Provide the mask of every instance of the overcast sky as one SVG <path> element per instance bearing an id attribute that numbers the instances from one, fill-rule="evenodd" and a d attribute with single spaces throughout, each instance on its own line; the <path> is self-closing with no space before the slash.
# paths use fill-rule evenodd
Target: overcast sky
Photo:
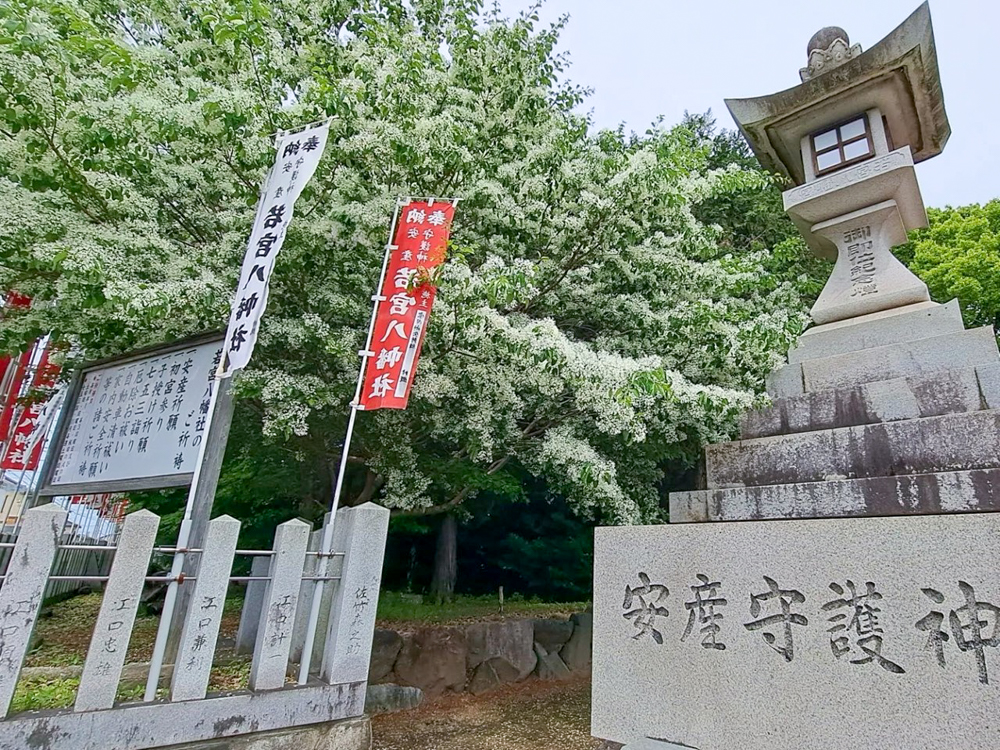
<path id="1" fill-rule="evenodd" d="M 571 55 L 570 79 L 595 90 L 588 103 L 597 126 L 614 127 L 623 121 L 628 129 L 642 132 L 661 113 L 669 124 L 680 120 L 684 111 L 701 112 L 711 109 L 721 127 L 735 127 L 722 100 L 771 94 L 799 83 L 798 71 L 806 62 L 805 47 L 812 34 L 825 25 L 839 25 L 866 51 L 900 23 L 920 4 L 917 0 L 799 0 L 548 0 L 542 11 L 542 20 L 553 20 L 566 13 L 571 17 L 560 46 Z M 932 0 L 931 7 L 939 65 L 952 135 L 943 153 L 917 167 L 923 197 L 928 206 L 961 205 L 1000 197 L 1000 67 L 996 61 L 1000 41 L 1000 0 Z M 530 4 L 529 0 L 500 0 L 504 12 L 512 16 Z"/>

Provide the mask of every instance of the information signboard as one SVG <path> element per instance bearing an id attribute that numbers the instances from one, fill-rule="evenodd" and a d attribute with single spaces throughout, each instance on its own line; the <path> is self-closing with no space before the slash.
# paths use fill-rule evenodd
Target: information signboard
<path id="1" fill-rule="evenodd" d="M 184 486 L 190 484 L 201 442 L 206 439 L 209 427 L 207 423 L 213 378 L 222 353 L 222 335 L 216 334 L 150 351 L 86 366 L 75 378 L 53 445 L 40 494 L 49 496 Z"/>

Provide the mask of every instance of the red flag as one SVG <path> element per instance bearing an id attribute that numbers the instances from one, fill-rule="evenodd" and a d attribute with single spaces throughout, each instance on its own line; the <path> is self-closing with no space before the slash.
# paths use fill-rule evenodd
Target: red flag
<path id="1" fill-rule="evenodd" d="M 17 404 L 17 400 L 25 373 L 30 361 L 33 348 L 29 348 L 18 357 L 16 366 L 7 382 L 8 388 L 0 415 L 0 442 L 10 434 L 11 420 Z M 4 301 L 4 307 L 23 308 L 30 308 L 30 298 L 15 291 L 8 291 Z M 4 381 L 12 362 L 11 356 L 3 355 L 0 359 L 0 381 Z"/>
<path id="2" fill-rule="evenodd" d="M 359 405 L 366 410 L 406 407 L 437 287 L 431 282 L 432 271 L 444 262 L 455 207 L 452 203 L 419 201 L 408 204 L 402 208 L 393 247 L 380 293 L 383 298 L 380 302 L 369 353 L 365 362 L 366 371 Z"/>
<path id="3" fill-rule="evenodd" d="M 45 403 L 44 399 L 28 403 L 17 416 L 18 422 L 4 453 L 0 468 L 16 470 L 32 470 L 37 468 L 44 441 L 40 431 L 45 428 L 39 424 Z M 60 367 L 49 362 L 49 353 L 47 348 L 42 354 L 34 373 L 31 384 L 31 390 L 55 386 Z"/>
<path id="4" fill-rule="evenodd" d="M 4 400 L 3 409 L 0 415 L 0 440 L 10 435 L 11 429 L 11 422 L 18 405 L 17 401 L 24 378 L 31 359 L 32 350 L 30 349 L 20 355 L 10 381 L 9 389 Z"/>

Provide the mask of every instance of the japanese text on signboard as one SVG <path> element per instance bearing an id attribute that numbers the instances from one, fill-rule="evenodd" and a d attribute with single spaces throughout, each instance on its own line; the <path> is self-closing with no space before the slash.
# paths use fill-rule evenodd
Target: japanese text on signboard
<path id="1" fill-rule="evenodd" d="M 85 374 L 78 397 L 68 417 L 68 426 L 59 446 L 51 482 L 53 486 L 104 481 L 156 477 L 193 472 L 199 446 L 207 437 L 207 421 L 214 373 L 222 354 L 222 344 L 217 341 L 90 371 Z"/>

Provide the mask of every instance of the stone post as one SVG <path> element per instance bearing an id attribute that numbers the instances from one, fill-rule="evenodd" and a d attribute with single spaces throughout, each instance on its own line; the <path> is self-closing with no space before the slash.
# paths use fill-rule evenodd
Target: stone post
<path id="1" fill-rule="evenodd" d="M 180 701 L 204 698 L 206 694 L 240 527 L 240 521 L 228 516 L 220 516 L 209 523 L 197 576 L 191 596 L 191 603 L 181 634 L 171 685 L 171 700 Z"/>
<path id="2" fill-rule="evenodd" d="M 147 510 L 140 510 L 126 517 L 88 650 L 75 705 L 76 712 L 109 708 L 113 706 L 121 673 L 125 660 L 152 550 L 160 521 L 159 517 Z"/>
<path id="3" fill-rule="evenodd" d="M 236 638 L 236 653 L 241 654 L 249 654 L 253 652 L 257 637 L 259 623 L 268 582 L 264 580 L 248 582 Z M 261 578 L 270 576 L 271 556 L 256 556 L 252 558 L 250 576 L 257 578 Z"/>
<path id="4" fill-rule="evenodd" d="M 305 559 L 310 526 L 300 520 L 293 519 L 278 526 L 274 541 L 274 554 L 271 569 L 271 576 L 263 602 L 249 682 L 250 690 L 267 690 L 280 688 L 284 685 Z"/>
<path id="5" fill-rule="evenodd" d="M 366 503 L 360 506 L 339 510 L 335 527 L 335 537 L 344 532 L 347 541 L 340 582 L 333 599 L 321 669 L 321 678 L 330 683 L 341 683 L 367 680 L 389 518 L 388 510 L 372 503 Z"/>
<path id="6" fill-rule="evenodd" d="M 39 610 L 68 513 L 59 506 L 50 503 L 27 511 L 0 592 L 0 719 L 7 715 L 24 659 L 38 615 Z"/>

